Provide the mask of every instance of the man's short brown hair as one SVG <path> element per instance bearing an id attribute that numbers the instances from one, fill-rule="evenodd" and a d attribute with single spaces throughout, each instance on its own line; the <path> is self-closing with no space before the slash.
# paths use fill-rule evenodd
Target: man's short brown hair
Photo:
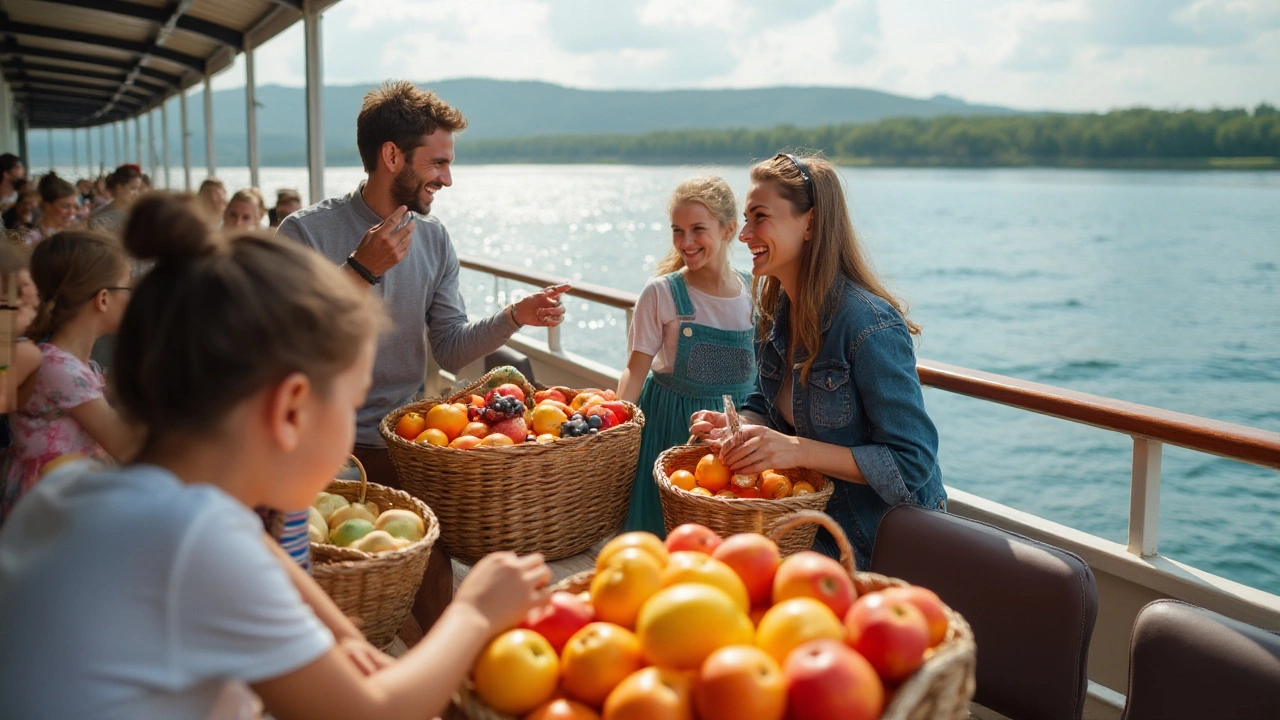
<path id="1" fill-rule="evenodd" d="M 357 144 L 365 172 L 372 172 L 376 168 L 380 148 L 387 142 L 392 142 L 408 155 L 422 144 L 424 137 L 440 129 L 453 133 L 465 129 L 467 122 L 460 112 L 449 105 L 432 92 L 418 89 L 409 81 L 389 81 L 365 96 L 357 121 Z"/>

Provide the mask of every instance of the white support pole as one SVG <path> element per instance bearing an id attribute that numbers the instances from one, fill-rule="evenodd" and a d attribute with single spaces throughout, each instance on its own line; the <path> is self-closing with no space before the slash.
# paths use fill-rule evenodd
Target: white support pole
<path id="1" fill-rule="evenodd" d="M 141 167 L 144 165 L 145 161 L 142 145 L 142 137 L 141 116 L 134 116 L 134 137 L 135 141 L 134 148 L 135 163 Z"/>
<path id="2" fill-rule="evenodd" d="M 156 149 L 155 134 L 155 109 L 147 113 L 148 137 L 148 151 L 151 180 L 154 186 L 159 184 L 158 169 L 158 158 Z"/>
<path id="3" fill-rule="evenodd" d="M 246 107 L 247 141 L 248 162 L 250 174 L 250 187 L 260 188 L 259 175 L 259 153 L 256 110 L 256 101 L 255 52 L 250 40 L 246 36 L 244 49 L 246 80 Z"/>
<path id="4" fill-rule="evenodd" d="M 93 153 L 93 147 L 92 128 L 85 127 L 86 137 L 86 163 L 88 171 L 87 175 L 91 178 L 95 177 L 96 173 L 94 168 Z"/>
<path id="5" fill-rule="evenodd" d="M 73 127 L 70 131 L 72 143 L 72 170 L 71 174 L 73 178 L 79 175 L 79 154 L 78 139 L 76 131 Z"/>
<path id="6" fill-rule="evenodd" d="M 211 76 L 206 75 L 204 79 L 204 110 L 207 172 L 210 178 L 215 177 L 216 171 L 214 140 L 212 95 Z"/>
<path id="7" fill-rule="evenodd" d="M 55 166 L 55 156 L 53 134 L 52 128 L 48 128 L 46 133 L 48 160 L 48 168 L 51 172 Z"/>
<path id="8" fill-rule="evenodd" d="M 112 125 L 113 130 L 112 132 L 114 144 L 114 161 L 113 165 L 118 166 L 123 164 L 121 148 L 121 133 L 120 124 L 117 122 Z"/>
<path id="9" fill-rule="evenodd" d="M 1128 552 L 1144 557 L 1157 555 L 1158 524 L 1161 476 L 1162 442 L 1135 436 L 1134 442 L 1129 515 Z"/>
<path id="10" fill-rule="evenodd" d="M 184 190 L 190 192 L 192 188 L 191 169 L 191 147 L 190 143 L 191 133 L 189 129 L 187 94 L 186 90 L 181 90 L 179 94 L 180 102 L 180 116 L 184 180 Z"/>
<path id="11" fill-rule="evenodd" d="M 311 203 L 320 202 L 324 196 L 324 176 L 325 164 L 322 120 L 322 104 L 323 82 L 321 16 L 309 2 L 304 13 L 307 126 L 307 146 L 309 181 L 309 198 Z"/>
<path id="12" fill-rule="evenodd" d="M 162 153 L 162 158 L 164 182 L 164 186 L 167 190 L 172 188 L 171 171 L 171 158 L 170 153 L 169 128 L 167 110 L 167 101 L 160 105 L 161 119 Z"/>
<path id="13" fill-rule="evenodd" d="M 107 154 L 106 131 L 106 125 L 98 125 L 99 135 L 100 156 L 99 169 L 99 175 L 107 168 Z"/>

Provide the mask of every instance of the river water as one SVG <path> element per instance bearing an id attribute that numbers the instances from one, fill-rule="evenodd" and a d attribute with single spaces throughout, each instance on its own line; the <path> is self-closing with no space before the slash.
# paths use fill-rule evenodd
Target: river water
<path id="1" fill-rule="evenodd" d="M 924 326 L 919 357 L 1280 432 L 1280 173 L 1102 171 L 1041 169 L 843 169 L 854 224 L 884 279 L 911 304 L 911 317 Z M 748 186 L 745 167 L 527 166 L 462 166 L 455 167 L 455 185 L 438 194 L 434 211 L 446 222 L 458 251 L 638 293 L 669 244 L 665 203 L 679 179 L 708 171 L 726 178 L 742 198 Z M 1129 437 L 928 389 L 925 400 L 941 435 L 940 457 L 946 484 L 1116 542 L 1125 543 L 1132 441 Z M 1249 585 L 1280 594 L 1280 472 L 1166 446 L 1163 463 L 1159 550 L 1167 556 Z M 626 345 L 623 313 L 573 301 L 564 332 L 564 347 L 619 368 L 624 364 Z M 464 270 L 463 283 L 470 311 L 495 310 L 515 288 Z M 270 200 L 278 186 L 306 187 L 305 169 L 265 168 L 261 183 Z M 325 179 L 329 194 L 348 193 L 362 177 L 359 168 L 330 168 Z M 220 170 L 231 189 L 247 184 L 247 169 Z M 748 253 L 739 245 L 732 256 L 736 266 L 749 267 Z"/>

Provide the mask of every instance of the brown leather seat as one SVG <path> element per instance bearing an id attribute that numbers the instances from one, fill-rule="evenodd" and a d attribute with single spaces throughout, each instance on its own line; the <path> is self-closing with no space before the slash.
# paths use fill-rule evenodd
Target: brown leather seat
<path id="1" fill-rule="evenodd" d="M 1144 607 L 1137 616 L 1131 637 L 1129 689 L 1123 720 L 1176 720 L 1196 718 L 1280 719 L 1280 636 L 1193 605 L 1174 600 L 1157 600 Z"/>
<path id="2" fill-rule="evenodd" d="M 900 504 L 883 516 L 876 538 L 870 570 L 930 588 L 970 623 L 975 636 L 977 658 L 975 702 L 1015 720 L 1078 720 L 1082 716 L 1087 685 L 1086 664 L 1090 640 L 1097 614 L 1097 594 L 1094 576 L 1086 563 L 1077 555 L 986 524 L 938 511 Z"/>

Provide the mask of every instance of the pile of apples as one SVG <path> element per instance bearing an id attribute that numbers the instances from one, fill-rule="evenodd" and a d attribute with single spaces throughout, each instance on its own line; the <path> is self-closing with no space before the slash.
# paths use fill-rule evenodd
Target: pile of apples
<path id="1" fill-rule="evenodd" d="M 382 512 L 375 502 L 352 503 L 340 495 L 321 491 L 312 506 L 308 508 L 308 534 L 311 542 L 332 544 L 341 547 L 348 547 L 370 553 L 378 553 L 402 549 L 423 538 L 425 534 L 424 520 L 414 512 L 401 509 L 389 509 Z"/>
<path id="2" fill-rule="evenodd" d="M 802 480 L 793 483 L 786 476 L 771 469 L 765 470 L 758 474 L 734 474 L 711 452 L 700 459 L 694 471 L 678 470 L 672 473 L 669 479 L 676 488 L 697 495 L 730 499 L 778 499 L 816 493 L 816 489 L 810 482 Z"/>
<path id="3" fill-rule="evenodd" d="M 472 669 L 474 692 L 492 709 L 529 720 L 821 720 L 870 720 L 880 715 L 891 692 L 917 670 L 946 635 L 948 625 L 943 604 L 933 592 L 917 586 L 889 589 L 857 596 L 851 577 L 837 561 L 808 550 L 783 559 L 775 542 L 760 534 L 744 533 L 722 539 L 704 525 L 688 524 L 676 528 L 665 541 L 642 531 L 620 535 L 602 548 L 588 593 L 553 592 L 546 604 L 531 611 L 518 628 L 500 634 L 481 653 Z"/>
<path id="4" fill-rule="evenodd" d="M 623 402 L 618 401 L 613 391 L 592 389 L 575 392 L 564 387 L 535 391 L 531 407 L 521 386 L 508 383 L 496 387 L 483 396 L 472 394 L 466 402 L 442 403 L 434 406 L 425 415 L 411 411 L 401 416 L 394 429 L 399 436 L 412 442 L 464 450 L 480 447 L 503 447 L 526 443 L 549 443 L 565 437 L 583 436 L 605 431 L 631 420 L 631 413 Z"/>

